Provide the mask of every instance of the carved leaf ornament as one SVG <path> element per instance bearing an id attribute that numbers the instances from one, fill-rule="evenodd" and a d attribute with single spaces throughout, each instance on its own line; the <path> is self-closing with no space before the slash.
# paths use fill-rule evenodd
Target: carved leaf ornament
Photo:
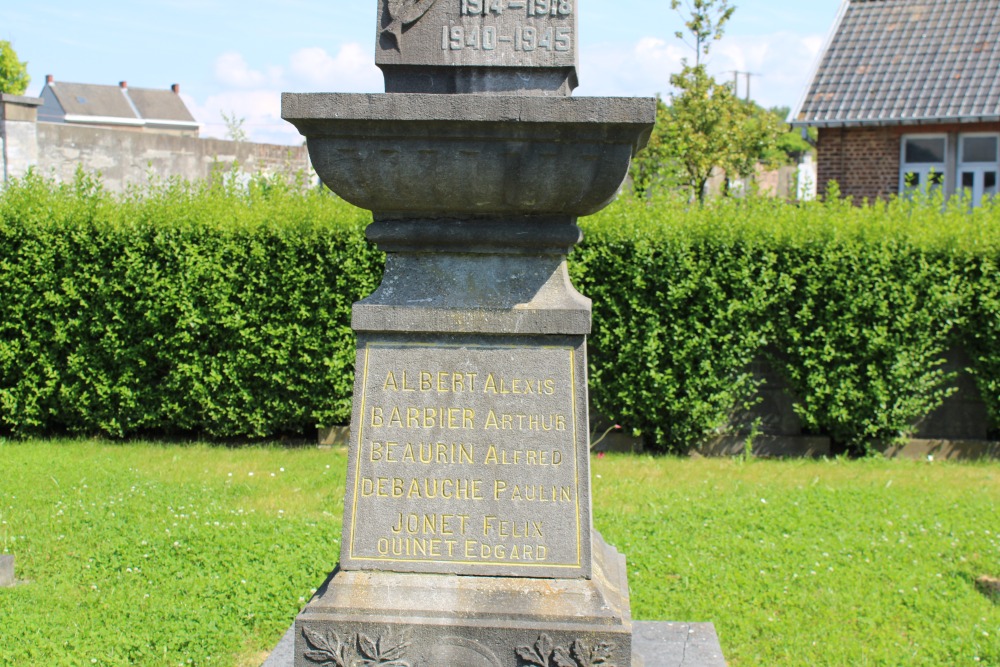
<path id="1" fill-rule="evenodd" d="M 303 631 L 303 635 L 310 650 L 304 652 L 304 657 L 309 661 L 325 667 L 411 667 L 410 663 L 402 659 L 410 643 L 404 639 L 397 642 L 379 636 L 375 641 L 362 633 L 348 636 L 347 641 L 342 642 L 339 636 L 331 630 L 321 633 L 306 627 Z"/>
<path id="2" fill-rule="evenodd" d="M 387 0 L 387 10 L 391 21 L 389 25 L 383 29 L 382 34 L 388 33 L 394 36 L 398 48 L 400 44 L 401 32 L 403 28 L 416 22 L 435 4 L 436 0 Z"/>
<path id="3" fill-rule="evenodd" d="M 548 635 L 542 633 L 533 646 L 523 646 L 516 649 L 518 655 L 527 667 L 617 667 L 609 661 L 615 648 L 614 644 L 604 641 L 598 643 L 592 649 L 585 641 L 577 639 L 573 642 L 570 648 L 563 646 L 555 646 Z"/>

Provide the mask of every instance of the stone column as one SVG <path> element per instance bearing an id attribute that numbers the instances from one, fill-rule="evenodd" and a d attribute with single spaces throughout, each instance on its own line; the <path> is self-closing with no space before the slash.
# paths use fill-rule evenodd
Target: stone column
<path id="1" fill-rule="evenodd" d="M 586 337 L 590 330 L 590 302 L 570 285 L 565 256 L 581 236 L 575 219 L 601 209 L 616 196 L 633 154 L 647 139 L 656 112 L 654 99 L 569 97 L 576 84 L 575 3 L 571 0 L 379 0 L 376 61 L 386 75 L 386 95 L 284 94 L 281 113 L 307 137 L 311 160 L 322 180 L 341 197 L 374 213 L 367 237 L 387 253 L 384 281 L 374 293 L 354 306 L 352 324 L 359 340 L 340 565 L 296 620 L 295 665 L 391 664 L 400 667 L 575 667 L 636 665 L 624 558 L 591 529 Z"/>
<path id="2" fill-rule="evenodd" d="M 37 118 L 37 109 L 42 103 L 41 98 L 26 97 L 0 93 L 0 172 L 4 183 L 13 178 L 21 177 L 32 167 L 38 165 Z"/>

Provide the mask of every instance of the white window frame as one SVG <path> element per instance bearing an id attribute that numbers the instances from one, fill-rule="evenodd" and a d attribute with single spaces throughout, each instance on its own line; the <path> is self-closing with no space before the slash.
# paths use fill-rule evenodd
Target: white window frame
<path id="1" fill-rule="evenodd" d="M 971 206 L 980 206 L 987 195 L 996 196 L 998 191 L 998 185 L 997 181 L 1000 177 L 1000 133 L 992 132 L 972 132 L 958 134 L 958 158 L 956 166 L 955 190 L 963 196 L 971 196 Z M 965 162 L 964 157 L 964 138 L 984 137 L 997 139 L 997 154 L 992 162 Z M 966 195 L 963 183 L 963 175 L 968 172 L 973 173 L 975 181 L 970 195 Z M 984 183 L 986 172 L 992 172 L 994 176 L 994 185 L 990 193 L 985 192 Z"/>
<path id="2" fill-rule="evenodd" d="M 916 189 L 908 186 L 906 182 L 906 176 L 911 173 L 919 174 L 920 180 L 919 189 L 925 190 L 930 179 L 930 173 L 941 174 L 942 182 L 934 187 L 947 188 L 949 177 L 947 167 L 947 160 L 950 138 L 947 133 L 937 133 L 915 134 L 905 134 L 901 136 L 900 145 L 899 192 L 902 196 Z M 907 142 L 912 139 L 940 139 L 944 141 L 943 161 L 939 163 L 906 163 L 906 152 Z"/>

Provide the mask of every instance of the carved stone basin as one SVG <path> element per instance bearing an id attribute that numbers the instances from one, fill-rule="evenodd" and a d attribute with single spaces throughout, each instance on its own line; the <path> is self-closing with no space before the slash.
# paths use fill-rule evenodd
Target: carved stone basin
<path id="1" fill-rule="evenodd" d="M 377 219 L 406 218 L 455 218 L 545 216 L 584 216 L 600 210 L 614 197 L 626 175 L 632 156 L 647 140 L 655 118 L 654 99 L 409 94 L 282 94 L 282 115 L 305 136 L 313 166 L 324 183 L 345 200 L 374 212 Z"/>

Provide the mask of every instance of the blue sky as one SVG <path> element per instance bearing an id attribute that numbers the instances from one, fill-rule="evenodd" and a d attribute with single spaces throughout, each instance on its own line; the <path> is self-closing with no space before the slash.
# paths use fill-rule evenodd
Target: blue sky
<path id="1" fill-rule="evenodd" d="M 280 120 L 280 92 L 382 92 L 381 72 L 373 65 L 376 0 L 285 0 L 281 2 L 194 0 L 145 0 L 141 2 L 4 0 L 0 9 L 0 38 L 11 41 L 33 78 L 28 94 L 38 94 L 48 73 L 58 81 L 115 84 L 124 79 L 133 87 L 166 88 L 177 82 L 190 109 L 203 125 L 202 136 L 224 136 L 223 111 L 244 119 L 251 139 L 291 145 L 302 141 L 293 128 Z M 693 51 L 673 36 L 682 26 L 682 18 L 670 9 L 669 0 L 578 0 L 580 86 L 574 95 L 650 95 L 669 92 L 669 77 Z M 714 43 L 708 69 L 719 78 L 732 79 L 731 70 L 750 71 L 752 97 L 765 106 L 795 105 L 839 9 L 842 0 L 734 0 L 737 10 L 722 41 Z"/>

